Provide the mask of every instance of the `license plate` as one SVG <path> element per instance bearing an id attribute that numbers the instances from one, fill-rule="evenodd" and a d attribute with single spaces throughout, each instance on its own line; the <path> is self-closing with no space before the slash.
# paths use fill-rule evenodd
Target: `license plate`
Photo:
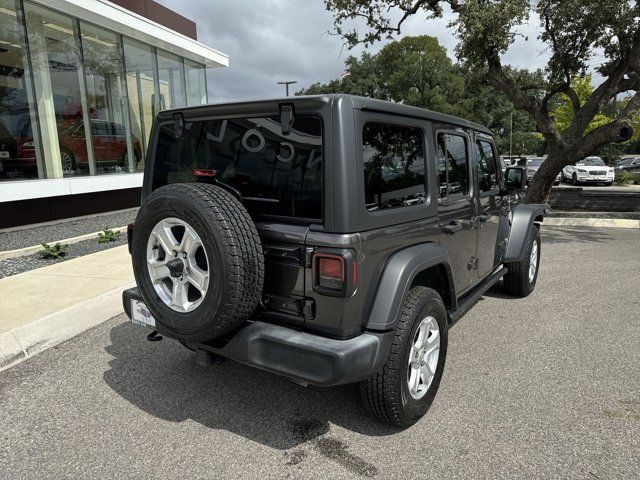
<path id="1" fill-rule="evenodd" d="M 9 159 L 10 157 L 10 152 L 6 151 L 0 151 L 0 159 Z"/>
<path id="2" fill-rule="evenodd" d="M 131 301 L 131 313 L 132 311 L 131 319 L 133 322 L 144 326 L 155 327 L 156 323 L 154 318 L 144 303 L 133 299 Z"/>

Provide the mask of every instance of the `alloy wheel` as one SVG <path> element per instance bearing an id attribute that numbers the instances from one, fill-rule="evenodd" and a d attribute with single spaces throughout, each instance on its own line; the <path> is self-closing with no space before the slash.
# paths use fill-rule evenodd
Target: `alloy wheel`
<path id="1" fill-rule="evenodd" d="M 537 238 L 535 239 L 532 246 L 529 263 L 529 272 L 528 277 L 530 283 L 533 283 L 536 275 L 538 260 L 538 255 L 539 251 Z"/>
<path id="2" fill-rule="evenodd" d="M 183 220 L 176 218 L 165 218 L 157 223 L 151 232 L 147 245 L 147 260 L 148 272 L 155 291 L 163 302 L 174 311 L 184 313 L 193 311 L 201 304 L 208 291 L 210 278 L 209 261 L 202 240 L 194 228 Z"/>
<path id="3" fill-rule="evenodd" d="M 414 399 L 419 400 L 426 394 L 435 376 L 439 358 L 440 340 L 440 330 L 436 319 L 430 315 L 422 319 L 416 332 L 409 352 L 407 378 L 407 382 L 410 394 Z"/>

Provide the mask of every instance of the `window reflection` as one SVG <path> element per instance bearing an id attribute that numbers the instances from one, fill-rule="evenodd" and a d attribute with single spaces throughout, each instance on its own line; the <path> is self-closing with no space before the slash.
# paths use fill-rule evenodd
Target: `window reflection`
<path id="1" fill-rule="evenodd" d="M 35 144 L 31 124 L 30 105 L 32 105 L 24 62 L 24 43 L 23 30 L 18 20 L 14 0 L 0 0 L 0 137 L 0 180 L 36 178 L 44 174 L 38 165 Z"/>
<path id="2" fill-rule="evenodd" d="M 469 183 L 468 160 L 466 144 L 466 139 L 461 135 L 439 133 L 437 139 L 437 146 L 438 150 L 437 155 L 440 185 L 439 194 L 441 198 L 447 197 L 452 198 L 464 196 L 469 193 Z"/>
<path id="3" fill-rule="evenodd" d="M 129 154 L 125 123 L 126 108 L 124 90 L 124 70 L 118 36 L 112 32 L 81 22 L 80 24 L 87 90 L 87 103 L 91 126 L 90 130 L 97 173 L 116 172 L 134 172 L 138 167 L 142 157 L 142 151 L 139 136 L 132 136 L 131 145 L 134 155 Z M 82 134 L 82 128 L 75 131 Z"/>
<path id="4" fill-rule="evenodd" d="M 188 106 L 205 104 L 207 103 L 206 80 L 206 73 L 205 66 L 186 59 L 184 61 L 186 78 L 187 100 Z"/>
<path id="5" fill-rule="evenodd" d="M 154 53 L 152 47 L 125 37 L 124 42 L 124 48 L 127 83 L 127 88 L 131 110 L 133 114 L 131 118 L 131 128 L 133 136 L 141 139 L 143 150 L 146 150 L 150 133 L 151 126 L 156 112 L 155 106 Z"/>
<path id="6" fill-rule="evenodd" d="M 476 144 L 477 160 L 476 169 L 478 177 L 479 191 L 484 192 L 492 191 L 498 188 L 497 169 L 497 161 L 491 143 L 485 140 L 478 140 Z"/>
<path id="7" fill-rule="evenodd" d="M 78 145 L 76 149 L 69 148 L 64 141 L 69 135 L 77 121 L 82 119 L 83 114 L 78 69 L 80 59 L 74 32 L 73 19 L 25 1 L 25 11 L 28 39 L 31 52 L 36 96 L 44 100 L 39 105 L 47 115 L 53 109 L 52 115 L 45 117 L 45 122 L 41 121 L 42 136 L 45 141 L 43 147 L 48 177 L 72 176 L 89 173 L 86 144 Z M 24 139 L 28 146 L 34 139 Z M 51 143 L 58 139 L 57 147 Z"/>
<path id="8" fill-rule="evenodd" d="M 371 211 L 417 205 L 425 202 L 425 172 L 423 139 L 422 132 L 419 128 L 377 123 L 369 123 L 364 126 L 363 133 L 363 157 L 365 184 L 365 198 L 367 209 Z"/>
<path id="9" fill-rule="evenodd" d="M 182 64 L 179 57 L 164 51 L 158 50 L 157 55 L 160 92 L 160 110 L 186 106 L 186 98 L 184 77 Z"/>

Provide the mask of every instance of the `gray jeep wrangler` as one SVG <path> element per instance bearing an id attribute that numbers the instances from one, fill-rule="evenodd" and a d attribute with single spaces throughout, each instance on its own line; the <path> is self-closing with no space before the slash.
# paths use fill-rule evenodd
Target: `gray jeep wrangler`
<path id="1" fill-rule="evenodd" d="M 154 123 L 146 163 L 141 209 L 128 235 L 137 287 L 123 292 L 124 307 L 131 320 L 153 327 L 149 340 L 170 336 L 196 352 L 197 361 L 208 364 L 224 357 L 286 376 L 298 383 L 325 386 L 359 382 L 365 405 L 372 414 L 401 428 L 420 420 L 434 399 L 444 370 L 449 327 L 462 317 L 489 288 L 502 278 L 505 291 L 516 296 L 530 295 L 536 284 L 541 251 L 539 229 L 547 205 L 519 204 L 517 194 L 526 184 L 526 169 L 510 166 L 503 174 L 490 130 L 465 120 L 404 105 L 344 95 L 327 95 L 194 107 L 161 112 Z"/>

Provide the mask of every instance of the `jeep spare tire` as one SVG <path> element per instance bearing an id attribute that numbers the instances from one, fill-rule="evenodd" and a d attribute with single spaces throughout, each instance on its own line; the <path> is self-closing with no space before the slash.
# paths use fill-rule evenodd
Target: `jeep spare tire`
<path id="1" fill-rule="evenodd" d="M 239 326 L 249 318 L 260 302 L 263 287 L 264 271 L 263 253 L 256 227 L 243 205 L 230 193 L 218 186 L 198 183 L 183 183 L 164 186 L 156 190 L 146 199 L 137 216 L 132 241 L 134 274 L 140 292 L 160 331 L 186 341 L 208 341 L 226 334 Z"/>

